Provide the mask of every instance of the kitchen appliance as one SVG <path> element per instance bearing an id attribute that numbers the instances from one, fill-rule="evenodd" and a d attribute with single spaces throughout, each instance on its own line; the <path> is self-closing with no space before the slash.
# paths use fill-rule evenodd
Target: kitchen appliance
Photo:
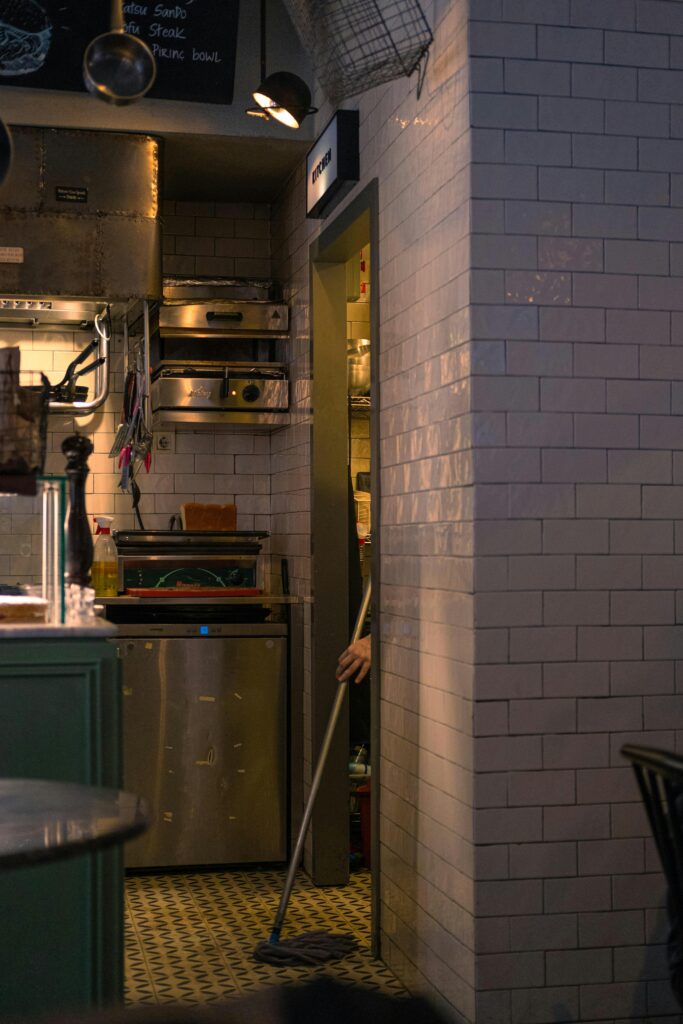
<path id="1" fill-rule="evenodd" d="M 288 329 L 288 307 L 284 304 L 261 300 L 244 301 L 214 298 L 210 300 L 203 298 L 199 301 L 172 300 L 166 297 L 159 311 L 159 328 L 161 337 L 178 337 L 183 336 L 209 338 L 222 336 L 228 338 L 256 338 L 268 335 L 286 336 Z"/>
<path id="2" fill-rule="evenodd" d="M 151 357 L 152 367 L 156 369 L 163 360 L 197 360 L 219 362 L 276 363 L 277 342 L 288 340 L 289 310 L 287 305 L 274 298 L 280 290 L 271 280 L 258 281 L 231 279 L 205 280 L 165 277 L 163 284 L 163 301 L 152 309 L 152 338 Z"/>
<path id="3" fill-rule="evenodd" d="M 269 298 L 276 290 L 272 282 L 224 281 L 205 283 L 182 279 L 164 279 L 164 300 L 152 315 L 151 361 L 152 365 L 151 403 L 155 424 L 219 424 L 270 429 L 288 422 L 289 393 L 287 364 L 277 360 L 278 345 L 288 338 L 289 312 L 287 305 Z"/>
<path id="4" fill-rule="evenodd" d="M 287 625 L 230 621 L 231 605 L 188 601 L 172 605 L 160 601 L 108 607 L 108 617 L 120 621 L 116 643 L 122 668 L 123 694 L 124 789 L 145 796 L 152 810 L 151 826 L 145 835 L 125 847 L 126 866 L 134 868 L 276 862 L 286 858 Z"/>
<path id="5" fill-rule="evenodd" d="M 117 546 L 119 570 L 119 591 L 144 596 L 141 592 L 154 593 L 159 597 L 215 596 L 218 592 L 224 596 L 256 596 L 261 593 L 264 575 L 260 562 L 260 541 L 269 535 L 264 531 L 153 531 L 133 530 L 114 532 L 114 538 Z"/>
<path id="6" fill-rule="evenodd" d="M 259 364 L 196 362 L 190 364 L 174 360 L 163 361 L 153 374 L 151 392 L 153 413 L 175 411 L 210 413 L 237 410 L 247 412 L 269 410 L 284 412 L 289 408 L 289 387 L 286 365 L 274 363 Z"/>
<path id="7" fill-rule="evenodd" d="M 120 585 L 129 595 L 106 601 L 106 615 L 119 626 L 118 646 L 123 678 L 124 786 L 150 800 L 154 822 L 146 835 L 126 848 L 127 865 L 133 868 L 200 864 L 274 862 L 286 858 L 287 625 L 269 620 L 272 612 L 258 585 L 263 574 L 259 562 L 263 531 L 117 531 Z"/>

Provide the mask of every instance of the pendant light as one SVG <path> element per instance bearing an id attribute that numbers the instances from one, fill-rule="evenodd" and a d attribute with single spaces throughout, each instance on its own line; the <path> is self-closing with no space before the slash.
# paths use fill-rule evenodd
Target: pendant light
<path id="1" fill-rule="evenodd" d="M 261 82 L 253 94 L 258 107 L 246 109 L 248 114 L 268 119 L 272 118 L 293 129 L 298 129 L 307 115 L 317 112 L 317 108 L 311 107 L 311 93 L 306 83 L 298 76 L 288 71 L 281 71 L 266 75 L 266 0 L 261 0 L 260 13 L 260 48 Z"/>

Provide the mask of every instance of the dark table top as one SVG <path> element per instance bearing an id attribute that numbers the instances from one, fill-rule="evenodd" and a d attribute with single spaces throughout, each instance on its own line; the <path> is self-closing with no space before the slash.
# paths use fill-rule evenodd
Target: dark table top
<path id="1" fill-rule="evenodd" d="M 0 783 L 0 869 L 60 859 L 123 842 L 141 833 L 147 827 L 149 816 L 147 805 L 140 797 L 123 791 L 56 781 L 1 778 Z"/>

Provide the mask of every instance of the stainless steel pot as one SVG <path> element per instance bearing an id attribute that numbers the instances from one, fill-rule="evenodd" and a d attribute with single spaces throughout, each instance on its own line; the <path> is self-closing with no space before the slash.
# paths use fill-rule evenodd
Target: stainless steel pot
<path id="1" fill-rule="evenodd" d="M 370 365 L 370 341 L 366 339 L 348 339 L 347 347 L 348 391 L 350 395 L 365 395 L 369 393 L 371 384 Z"/>
<path id="2" fill-rule="evenodd" d="M 156 62 L 151 50 L 142 39 L 125 32 L 123 9 L 123 0 L 112 0 L 111 30 L 98 36 L 90 42 L 84 54 L 83 69 L 84 83 L 90 92 L 106 102 L 116 105 L 125 105 L 141 99 L 153 85 L 156 77 Z"/>
<path id="3" fill-rule="evenodd" d="M 367 394 L 370 388 L 370 361 L 368 357 L 348 357 L 348 390 L 350 395 L 363 395 Z"/>

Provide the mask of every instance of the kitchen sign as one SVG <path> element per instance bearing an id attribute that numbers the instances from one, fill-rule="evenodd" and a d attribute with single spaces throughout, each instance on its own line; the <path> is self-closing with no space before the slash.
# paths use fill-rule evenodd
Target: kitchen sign
<path id="1" fill-rule="evenodd" d="M 324 218 L 359 179 L 359 118 L 358 111 L 339 110 L 332 118 L 307 155 L 307 200 L 306 209 L 308 218 Z"/>
<path id="2" fill-rule="evenodd" d="M 60 202 L 83 203 L 88 203 L 88 189 L 81 186 L 65 187 L 67 186 L 55 186 L 55 200 Z"/>
<path id="3" fill-rule="evenodd" d="M 20 264 L 24 263 L 24 247 L 6 246 L 0 246 L 0 263 Z"/>
<path id="4" fill-rule="evenodd" d="M 147 96 L 151 98 L 230 104 L 233 98 L 239 6 L 239 0 L 123 0 L 125 31 L 143 39 L 154 53 L 157 66 L 157 80 Z M 103 0 L 22 0 L 0 4 L 0 80 L 6 85 L 56 90 L 84 91 L 82 64 L 84 51 L 93 38 L 109 30 L 110 5 Z"/>

